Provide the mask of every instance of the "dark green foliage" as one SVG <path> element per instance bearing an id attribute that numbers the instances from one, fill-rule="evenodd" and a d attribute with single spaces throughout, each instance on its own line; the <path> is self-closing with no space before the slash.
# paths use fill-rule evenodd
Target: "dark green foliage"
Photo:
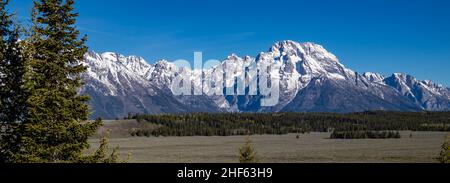
<path id="1" fill-rule="evenodd" d="M 242 163 L 258 163 L 259 161 L 257 157 L 257 153 L 254 148 L 251 140 L 250 137 L 248 137 L 244 146 L 242 146 L 239 150 L 239 162 Z"/>
<path id="2" fill-rule="evenodd" d="M 119 147 L 113 148 L 111 152 L 109 154 L 110 149 L 111 149 L 109 145 L 109 132 L 110 134 L 109 130 L 106 135 L 100 140 L 100 145 L 99 147 L 92 155 L 81 158 L 78 161 L 78 163 L 115 163 L 119 162 L 119 157 L 118 153 Z"/>
<path id="3" fill-rule="evenodd" d="M 334 131 L 330 136 L 331 139 L 386 139 L 397 138 L 401 138 L 401 136 L 399 132 L 387 131 Z"/>
<path id="4" fill-rule="evenodd" d="M 9 1 L 7 0 L 0 0 L 0 110 L 0 162 L 9 162 L 13 161 L 11 157 L 13 153 L 19 150 L 18 142 L 20 138 L 20 136 L 15 129 L 19 128 L 21 122 L 25 119 L 27 113 L 26 102 L 28 94 L 24 86 L 25 65 L 26 60 L 23 45 L 19 40 L 21 34 L 20 27 L 13 22 L 12 15 L 8 14 L 6 10 L 6 6 Z"/>
<path id="5" fill-rule="evenodd" d="M 345 131 L 401 131 L 405 130 L 420 131 L 450 131 L 450 112 L 419 112 L 415 113 L 409 112 L 364 112 L 360 113 L 344 114 L 322 113 L 235 113 L 211 114 L 205 113 L 170 115 L 136 115 L 132 117 L 140 122 L 145 122 L 154 124 L 161 127 L 153 129 L 142 128 L 131 132 L 132 136 L 230 136 L 237 135 L 270 134 L 305 133 L 313 131 L 318 132 Z"/>
<path id="6" fill-rule="evenodd" d="M 24 98 L 26 98 L 26 92 L 23 87 L 25 70 L 25 55 L 19 41 L 20 33 L 19 27 L 10 19 L 12 18 L 5 10 L 5 6 L 8 1 L 0 0 L 0 15 L 1 19 L 0 26 L 0 33 L 1 37 L 0 42 L 0 82 L 2 87 L 0 87 L 0 103 L 2 107 L 0 114 L 0 121 L 3 122 L 13 123 L 24 119 L 26 112 L 26 107 Z"/>
<path id="7" fill-rule="evenodd" d="M 21 130 L 20 152 L 15 154 L 16 161 L 21 162 L 74 162 L 83 157 L 83 151 L 89 147 L 88 138 L 93 135 L 101 124 L 101 120 L 93 123 L 83 123 L 88 120 L 89 111 L 86 102 L 90 99 L 86 96 L 79 96 L 77 91 L 82 85 L 80 74 L 87 69 L 79 62 L 87 51 L 85 44 L 86 38 L 79 39 L 79 32 L 75 27 L 77 14 L 73 12 L 74 0 L 40 0 L 34 2 L 32 36 L 27 40 L 30 57 L 27 66 L 30 68 L 26 74 L 27 81 L 25 85 L 30 94 L 27 99 L 28 115 Z"/>
<path id="8" fill-rule="evenodd" d="M 0 0 L 0 29 L 1 33 L 0 48 L 0 77 L 2 85 L 0 89 L 0 103 L 1 111 L 0 115 L 1 129 L 0 157 L 1 162 L 47 163 L 52 162 L 116 162 L 117 149 L 108 157 L 106 153 L 108 146 L 107 140 L 103 139 L 99 150 L 93 156 L 84 156 L 85 150 L 89 148 L 88 138 L 93 135 L 102 124 L 102 119 L 87 123 L 89 113 L 87 102 L 90 97 L 78 95 L 78 91 L 82 84 L 80 74 L 88 69 L 80 63 L 88 48 L 84 45 L 86 37 L 80 39 L 79 33 L 75 25 L 78 14 L 74 12 L 74 0 L 35 0 L 33 10 L 33 25 L 31 29 L 31 36 L 19 42 L 19 31 L 13 24 L 10 17 L 5 10 L 6 0 Z"/>
<path id="9" fill-rule="evenodd" d="M 436 159 L 441 163 L 450 163 L 450 136 L 447 136 L 444 142 L 441 147 L 442 148 L 438 158 Z"/>

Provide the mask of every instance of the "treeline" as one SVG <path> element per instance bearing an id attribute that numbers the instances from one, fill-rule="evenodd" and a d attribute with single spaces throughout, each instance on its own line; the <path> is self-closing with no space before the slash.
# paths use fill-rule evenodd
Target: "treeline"
<path id="1" fill-rule="evenodd" d="M 397 138 L 397 139 L 401 138 L 401 136 L 399 132 L 389 131 L 333 131 L 333 132 L 330 136 L 331 139 L 386 139 Z"/>
<path id="2" fill-rule="evenodd" d="M 348 132 L 355 131 L 366 132 L 370 131 L 374 132 L 379 131 L 401 131 L 405 130 L 420 131 L 450 131 L 450 112 L 391 112 L 378 111 L 374 112 L 365 112 L 346 114 L 324 113 L 213 113 L 215 114 L 205 113 L 184 114 L 172 115 L 168 114 L 162 115 L 131 115 L 131 118 L 143 123 L 150 123 L 161 127 L 153 129 L 137 129 L 130 132 L 132 136 L 225 136 L 257 134 L 279 134 L 317 132 Z"/>

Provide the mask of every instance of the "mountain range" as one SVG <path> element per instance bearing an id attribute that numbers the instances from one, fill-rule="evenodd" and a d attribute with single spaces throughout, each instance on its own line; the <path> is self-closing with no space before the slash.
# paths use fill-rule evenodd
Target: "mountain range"
<path id="1" fill-rule="evenodd" d="M 86 54 L 83 62 L 89 69 L 82 75 L 85 85 L 80 92 L 91 96 L 90 106 L 93 112 L 92 118 L 100 117 L 110 119 L 123 117 L 130 113 L 160 114 L 165 113 L 215 112 L 331 112 L 342 113 L 375 110 L 414 111 L 445 111 L 450 110 L 450 89 L 427 80 L 421 81 L 410 75 L 398 73 L 387 76 L 375 73 L 359 73 L 345 67 L 335 56 L 320 45 L 308 42 L 300 43 L 293 41 L 281 41 L 276 43 L 266 52 L 261 52 L 255 57 L 246 56 L 241 58 L 234 53 L 222 61 L 222 66 L 225 71 L 229 70 L 236 75 L 242 74 L 248 65 L 264 63 L 270 65 L 277 65 L 276 75 L 280 80 L 280 97 L 278 105 L 267 107 L 261 106 L 261 95 L 213 95 L 177 96 L 173 95 L 170 87 L 180 72 L 187 72 L 194 76 L 206 76 L 215 74 L 217 67 L 205 70 L 182 68 L 166 60 L 161 60 L 151 65 L 141 57 L 133 56 L 126 56 L 116 53 L 108 52 L 101 54 L 91 51 Z M 192 84 L 197 85 L 201 84 L 193 79 Z M 249 78 L 258 76 L 246 76 Z"/>

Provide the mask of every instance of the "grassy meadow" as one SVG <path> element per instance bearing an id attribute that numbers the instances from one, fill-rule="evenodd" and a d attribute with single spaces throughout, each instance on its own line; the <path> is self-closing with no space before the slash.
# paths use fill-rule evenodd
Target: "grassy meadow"
<path id="1" fill-rule="evenodd" d="M 297 134 L 277 135 L 253 135 L 251 139 L 261 161 L 265 163 L 436 163 L 434 159 L 438 154 L 446 132 L 421 132 L 401 131 L 402 139 L 353 139 L 349 140 L 329 139 L 331 133 L 318 133 L 300 134 L 297 140 Z M 101 128 L 98 135 L 89 140 L 93 147 L 98 146 L 99 137 L 109 129 L 111 147 L 120 146 L 120 153 L 124 156 L 131 153 L 129 163 L 238 163 L 238 150 L 245 142 L 247 136 L 211 137 L 131 137 L 128 132 L 135 128 L 139 128 L 143 125 L 133 120 L 124 120 L 122 121 L 105 121 L 105 125 Z"/>

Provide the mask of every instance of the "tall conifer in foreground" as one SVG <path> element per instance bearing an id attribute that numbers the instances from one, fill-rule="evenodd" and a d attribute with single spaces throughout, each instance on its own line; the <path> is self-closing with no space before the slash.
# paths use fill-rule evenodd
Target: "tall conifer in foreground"
<path id="1" fill-rule="evenodd" d="M 27 100 L 28 114 L 21 132 L 20 151 L 16 155 L 16 162 L 80 162 L 84 159 L 83 153 L 89 147 L 88 138 L 93 135 L 101 124 L 99 120 L 93 123 L 87 123 L 89 112 L 87 102 L 90 97 L 78 95 L 78 90 L 82 85 L 80 74 L 87 69 L 79 62 L 87 51 L 85 44 L 86 36 L 79 40 L 79 32 L 75 26 L 77 14 L 73 12 L 74 0 L 35 0 L 33 10 L 31 37 L 27 42 L 31 57 L 27 65 L 29 69 L 26 75 L 27 81 L 25 86 L 31 92 Z"/>
<path id="2" fill-rule="evenodd" d="M 27 93 L 24 87 L 25 59 L 22 44 L 19 40 L 20 34 L 21 32 L 19 26 L 13 22 L 13 16 L 6 11 L 6 6 L 9 2 L 9 0 L 0 0 L 0 110 L 0 162 L 13 162 L 13 153 L 18 151 L 19 148 L 18 143 L 20 136 L 19 129 L 26 116 L 27 112 L 26 103 Z"/>

